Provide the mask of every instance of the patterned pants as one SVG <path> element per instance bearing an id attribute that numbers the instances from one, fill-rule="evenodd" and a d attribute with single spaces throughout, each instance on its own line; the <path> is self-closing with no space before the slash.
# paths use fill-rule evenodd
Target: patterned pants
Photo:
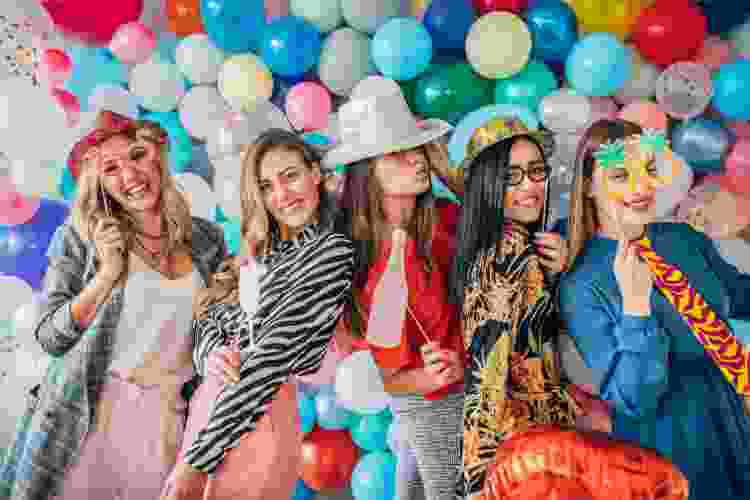
<path id="1" fill-rule="evenodd" d="M 439 401 L 430 401 L 418 395 L 393 396 L 393 412 L 401 421 L 402 437 L 412 449 L 416 459 L 418 474 L 412 479 L 401 474 L 397 479 L 396 492 L 396 500 L 454 500 L 457 481 L 460 473 L 461 459 L 459 446 L 465 397 L 462 393 L 452 394 Z"/>

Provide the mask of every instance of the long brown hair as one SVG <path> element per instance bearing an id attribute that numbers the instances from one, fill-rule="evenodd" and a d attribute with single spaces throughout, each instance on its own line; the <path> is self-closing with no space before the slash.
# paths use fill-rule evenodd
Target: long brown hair
<path id="1" fill-rule="evenodd" d="M 281 149 L 300 154 L 309 169 L 319 168 L 321 156 L 320 152 L 297 135 L 281 129 L 270 129 L 259 137 L 243 152 L 240 183 L 241 209 L 240 231 L 242 244 L 259 255 L 265 255 L 270 251 L 273 232 L 279 230 L 276 221 L 268 214 L 258 183 L 260 165 L 267 154 L 274 150 Z M 208 288 L 200 292 L 196 300 L 196 318 L 203 318 L 212 305 L 221 303 L 236 304 L 239 300 L 239 268 L 242 260 L 236 256 L 229 256 L 220 266 L 216 273 L 211 277 Z M 336 206 L 333 196 L 325 190 L 324 184 L 321 180 L 319 191 L 320 196 L 319 223 L 326 228 L 332 226 L 335 215 Z"/>
<path id="2" fill-rule="evenodd" d="M 599 224 L 595 205 L 593 200 L 586 194 L 594 173 L 595 161 L 593 155 L 602 144 L 642 133 L 642 128 L 634 123 L 618 119 L 603 119 L 595 122 L 587 129 L 579 143 L 574 166 L 574 178 L 572 186 L 570 200 L 568 242 L 569 267 L 572 269 L 576 259 L 581 253 L 586 242 L 593 237 Z"/>

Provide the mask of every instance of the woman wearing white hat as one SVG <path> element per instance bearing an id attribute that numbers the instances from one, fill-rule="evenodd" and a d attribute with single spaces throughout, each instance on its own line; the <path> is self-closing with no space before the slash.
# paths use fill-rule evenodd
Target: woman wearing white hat
<path id="1" fill-rule="evenodd" d="M 393 396 L 392 410 L 402 421 L 403 436 L 415 453 L 419 473 L 417 481 L 397 480 L 396 497 L 401 500 L 416 498 L 422 488 L 428 500 L 453 499 L 460 463 L 459 440 L 463 407 L 464 352 L 457 304 L 449 302 L 448 281 L 453 259 L 458 206 L 437 200 L 431 194 L 431 172 L 448 178 L 448 158 L 443 146 L 436 141 L 451 130 L 451 125 L 439 120 L 427 120 L 419 124 L 411 113 L 397 83 L 374 76 L 363 81 L 354 90 L 350 101 L 339 110 L 340 145 L 324 157 L 323 165 L 344 170 L 340 231 L 348 233 L 355 244 L 354 298 L 351 310 L 352 328 L 365 336 L 381 371 L 386 390 Z"/>

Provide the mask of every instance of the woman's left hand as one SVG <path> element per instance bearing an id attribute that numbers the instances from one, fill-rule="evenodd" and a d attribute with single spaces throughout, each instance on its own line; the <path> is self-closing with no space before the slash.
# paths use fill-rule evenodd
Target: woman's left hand
<path id="1" fill-rule="evenodd" d="M 206 473 L 202 472 L 183 462 L 177 464 L 173 473 L 169 480 L 170 482 L 169 486 L 162 496 L 161 500 L 202 500 L 204 496 L 204 492 L 208 476 Z"/>
<path id="2" fill-rule="evenodd" d="M 567 269 L 568 257 L 567 250 L 567 246 L 564 239 L 557 233 L 536 233 L 534 236 L 534 245 L 540 258 L 540 262 L 545 269 L 549 272 L 551 276 L 556 276 Z"/>

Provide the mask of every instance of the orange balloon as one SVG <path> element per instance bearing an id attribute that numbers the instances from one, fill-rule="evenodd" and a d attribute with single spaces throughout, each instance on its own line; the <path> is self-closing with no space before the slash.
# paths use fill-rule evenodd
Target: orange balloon
<path id="1" fill-rule="evenodd" d="M 311 433 L 306 436 L 302 444 L 302 467 L 301 478 L 308 487 L 318 492 L 344 489 L 348 486 L 354 469 L 359 459 L 359 450 L 352 440 L 350 432 L 345 430 L 326 430 L 316 427 Z"/>
<path id="2" fill-rule="evenodd" d="M 200 12 L 200 0 L 166 0 L 166 5 L 167 27 L 169 31 L 181 37 L 188 36 L 195 33 L 205 33 Z"/>

